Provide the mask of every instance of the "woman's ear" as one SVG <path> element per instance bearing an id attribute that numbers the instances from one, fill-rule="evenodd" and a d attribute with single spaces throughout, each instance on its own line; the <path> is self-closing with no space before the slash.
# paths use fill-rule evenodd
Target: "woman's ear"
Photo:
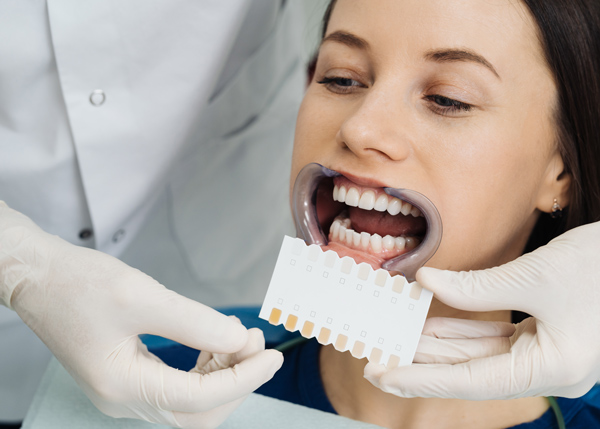
<path id="1" fill-rule="evenodd" d="M 557 150 L 552 157 L 548 165 L 542 185 L 540 189 L 536 203 L 536 208 L 543 212 L 550 213 L 555 199 L 562 208 L 568 207 L 569 203 L 569 193 L 572 180 L 571 174 L 566 172 L 563 160 L 560 154 Z"/>

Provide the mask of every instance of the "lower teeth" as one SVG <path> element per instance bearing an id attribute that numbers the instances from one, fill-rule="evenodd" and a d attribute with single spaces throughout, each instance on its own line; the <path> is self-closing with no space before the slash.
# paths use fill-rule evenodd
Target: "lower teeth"
<path id="1" fill-rule="evenodd" d="M 389 235 L 382 237 L 377 234 L 370 234 L 366 232 L 358 233 L 351 228 L 351 222 L 349 218 L 342 216 L 338 216 L 331 225 L 330 232 L 330 240 L 336 241 L 350 245 L 357 248 L 361 248 L 365 250 L 370 246 L 375 253 L 379 253 L 385 250 L 387 251 L 396 250 L 400 251 L 405 250 L 412 250 L 420 243 L 420 239 L 416 237 L 406 237 L 402 236 L 396 237 Z"/>

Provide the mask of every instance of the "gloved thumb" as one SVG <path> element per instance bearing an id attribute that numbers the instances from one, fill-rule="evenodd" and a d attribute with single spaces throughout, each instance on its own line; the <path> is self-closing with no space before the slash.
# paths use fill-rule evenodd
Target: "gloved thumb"
<path id="1" fill-rule="evenodd" d="M 425 267 L 420 269 L 416 274 L 416 278 L 419 284 L 433 292 L 437 299 L 452 307 L 467 311 L 519 310 L 526 312 L 530 309 L 528 305 L 538 295 L 541 276 L 536 259 L 529 254 L 499 267 L 478 271 L 456 272 Z"/>
<path id="2" fill-rule="evenodd" d="M 593 224 L 573 229 L 554 239 L 550 243 L 501 266 L 479 271 L 461 272 L 442 271 L 431 268 L 420 268 L 415 277 L 420 284 L 433 292 L 439 300 L 453 307 L 469 311 L 519 310 L 530 314 L 538 318 L 552 318 L 562 307 L 564 303 L 576 298 L 570 286 L 577 283 L 591 284 L 595 281 L 589 276 L 587 268 L 598 264 L 597 240 L 589 240 L 589 237 L 598 237 L 597 225 Z M 585 299 L 585 294 L 581 294 L 580 300 Z M 593 299 L 582 302 L 592 302 Z"/>

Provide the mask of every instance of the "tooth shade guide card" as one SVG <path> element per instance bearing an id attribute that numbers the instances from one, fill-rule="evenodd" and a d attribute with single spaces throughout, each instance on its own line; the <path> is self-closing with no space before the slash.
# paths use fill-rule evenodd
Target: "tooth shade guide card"
<path id="1" fill-rule="evenodd" d="M 288 331 L 298 331 L 306 338 L 315 338 L 323 345 L 332 344 L 338 351 L 349 351 L 356 358 L 366 358 L 370 361 L 392 367 L 407 365 L 412 363 L 431 301 L 432 293 L 414 282 L 409 284 L 402 276 L 392 276 L 385 270 L 374 270 L 366 263 L 356 264 L 352 258 L 346 257 L 341 258 L 333 251 L 323 252 L 319 245 L 307 245 L 303 240 L 285 236 L 272 277 L 259 317 L 275 325 L 283 324 Z"/>

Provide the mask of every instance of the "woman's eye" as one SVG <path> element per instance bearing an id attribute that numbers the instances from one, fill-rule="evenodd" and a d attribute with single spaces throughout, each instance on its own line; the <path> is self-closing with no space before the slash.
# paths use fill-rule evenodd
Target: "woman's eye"
<path id="1" fill-rule="evenodd" d="M 363 88 L 364 86 L 359 82 L 353 79 L 341 77 L 325 77 L 316 83 L 323 85 L 332 92 L 341 94 L 350 92 L 355 88 Z"/>
<path id="2" fill-rule="evenodd" d="M 424 98 L 431 103 L 432 109 L 437 113 L 444 115 L 448 115 L 453 113 L 457 113 L 462 111 L 467 112 L 471 110 L 473 106 L 469 104 L 463 102 L 439 95 L 431 95 Z"/>

